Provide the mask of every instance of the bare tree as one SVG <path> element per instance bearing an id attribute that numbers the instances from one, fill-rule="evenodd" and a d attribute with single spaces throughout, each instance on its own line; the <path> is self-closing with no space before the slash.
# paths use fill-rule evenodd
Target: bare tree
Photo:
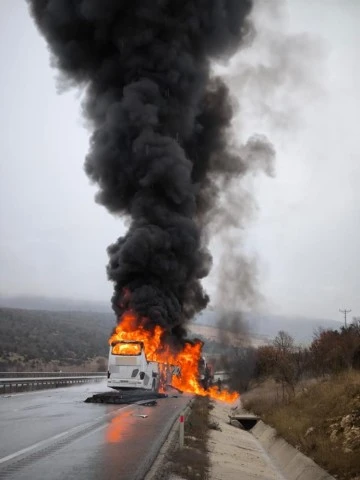
<path id="1" fill-rule="evenodd" d="M 280 330 L 277 335 L 273 341 L 274 347 L 279 351 L 283 353 L 290 353 L 293 351 L 294 347 L 294 339 L 286 332 L 282 330 Z"/>
<path id="2" fill-rule="evenodd" d="M 288 397 L 295 395 L 295 386 L 298 380 L 295 358 L 293 354 L 295 349 L 294 344 L 294 339 L 286 332 L 281 330 L 278 333 L 273 342 L 274 347 L 276 351 L 275 380 L 281 384 L 283 401 Z"/>

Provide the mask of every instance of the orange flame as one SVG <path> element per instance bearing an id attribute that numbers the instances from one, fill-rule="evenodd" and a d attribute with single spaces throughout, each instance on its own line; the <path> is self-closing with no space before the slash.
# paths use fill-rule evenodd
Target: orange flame
<path id="1" fill-rule="evenodd" d="M 133 311 L 128 311 L 122 315 L 121 319 L 109 341 L 109 345 L 122 345 L 118 342 L 126 342 L 137 341 L 143 343 L 147 359 L 162 364 L 172 365 L 180 367 L 180 376 L 172 376 L 172 386 L 182 391 L 195 394 L 202 396 L 209 396 L 214 399 L 226 402 L 231 403 L 238 399 L 239 395 L 235 392 L 229 392 L 225 390 L 219 391 L 217 387 L 213 386 L 206 389 L 200 384 L 198 371 L 201 355 L 202 345 L 201 341 L 193 343 L 187 342 L 181 351 L 174 353 L 169 346 L 162 341 L 165 330 L 158 325 L 152 330 L 147 330 Z"/>
<path id="2" fill-rule="evenodd" d="M 141 354 L 141 344 L 137 343 L 121 343 L 121 342 L 113 345 L 112 350 L 112 354 L 117 355 L 135 356 Z"/>

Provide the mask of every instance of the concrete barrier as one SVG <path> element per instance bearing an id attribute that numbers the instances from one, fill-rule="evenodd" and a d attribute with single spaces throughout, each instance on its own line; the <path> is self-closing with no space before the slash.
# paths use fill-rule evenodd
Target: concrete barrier
<path id="1" fill-rule="evenodd" d="M 291 480 L 335 480 L 335 478 L 328 473 L 309 458 L 292 446 L 277 434 L 276 430 L 259 420 L 251 431 L 253 435 L 259 442 L 274 462 L 286 479 Z"/>

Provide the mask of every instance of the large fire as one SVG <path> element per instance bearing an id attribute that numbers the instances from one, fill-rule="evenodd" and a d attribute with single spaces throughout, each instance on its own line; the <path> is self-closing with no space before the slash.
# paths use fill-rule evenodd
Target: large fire
<path id="1" fill-rule="evenodd" d="M 114 348 L 122 348 L 118 342 L 138 341 L 143 343 L 146 356 L 149 361 L 155 361 L 161 364 L 173 365 L 180 368 L 180 376 L 172 376 L 172 386 L 182 391 L 196 394 L 202 396 L 209 396 L 214 399 L 226 402 L 231 403 L 238 399 L 239 395 L 235 392 L 229 392 L 225 390 L 220 390 L 215 386 L 210 386 L 207 390 L 200 384 L 198 370 L 201 356 L 202 342 L 197 342 L 193 343 L 187 342 L 181 352 L 173 353 L 169 346 L 162 341 L 164 331 L 161 327 L 157 325 L 154 330 L 150 331 L 145 328 L 133 312 L 129 311 L 122 315 L 121 320 L 109 340 L 110 345 L 114 345 Z"/>
<path id="2" fill-rule="evenodd" d="M 141 354 L 141 344 L 133 343 L 116 343 L 112 348 L 112 354 L 117 355 L 135 356 Z"/>

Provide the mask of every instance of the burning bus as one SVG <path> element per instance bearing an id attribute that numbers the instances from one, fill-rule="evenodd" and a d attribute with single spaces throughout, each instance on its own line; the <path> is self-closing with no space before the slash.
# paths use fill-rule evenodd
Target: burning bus
<path id="1" fill-rule="evenodd" d="M 157 393 L 160 389 L 165 390 L 172 382 L 172 376 L 180 374 L 180 369 L 175 366 L 148 360 L 146 356 L 144 344 L 140 341 L 119 341 L 110 346 L 108 366 L 108 379 L 107 383 L 108 387 L 119 390 L 122 389 L 141 389 L 150 390 Z"/>
<path id="2" fill-rule="evenodd" d="M 149 390 L 156 392 L 167 389 L 167 387 L 172 386 L 172 380 L 174 375 L 181 376 L 180 368 L 172 365 L 155 361 L 149 361 L 146 356 L 144 343 L 140 341 L 119 341 L 112 344 L 109 351 L 108 370 L 108 377 L 107 386 L 111 388 L 119 390 L 126 389 L 140 389 Z M 210 382 L 210 370 L 207 364 L 205 357 L 201 357 L 199 362 L 198 379 L 203 388 L 207 389 Z"/>
<path id="3" fill-rule="evenodd" d="M 146 357 L 143 343 L 138 341 L 120 341 L 110 346 L 108 366 L 108 379 L 107 383 L 108 387 L 116 389 L 127 389 L 136 388 L 150 390 L 155 392 L 159 390 L 160 382 L 160 370 L 158 362 L 149 362 Z"/>
<path id="4" fill-rule="evenodd" d="M 164 391 L 168 385 L 180 391 L 204 396 L 208 395 L 214 398 L 231 403 L 238 398 L 238 393 L 223 390 L 219 392 L 216 386 L 212 385 L 212 375 L 211 367 L 202 353 L 202 342 L 198 340 L 185 342 L 181 348 L 172 350 L 167 342 L 163 341 L 164 330 L 158 325 L 152 330 L 146 328 L 137 315 L 132 310 L 123 313 L 109 340 L 110 347 L 108 369 L 108 387 L 118 390 L 133 389 L 153 391 Z"/>

